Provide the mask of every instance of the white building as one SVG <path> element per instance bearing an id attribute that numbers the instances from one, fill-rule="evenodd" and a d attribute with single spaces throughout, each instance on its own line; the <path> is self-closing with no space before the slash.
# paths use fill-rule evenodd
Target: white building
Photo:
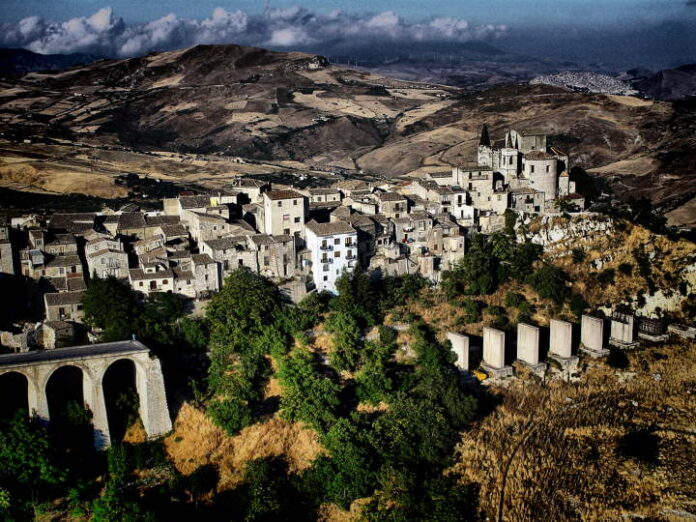
<path id="1" fill-rule="evenodd" d="M 307 246 L 311 254 L 311 269 L 313 278 L 317 291 L 328 291 L 336 294 L 336 281 L 344 271 L 350 271 L 357 265 L 358 245 L 357 232 L 350 224 L 343 222 L 321 223 L 310 221 L 306 226 L 306 236 Z"/>

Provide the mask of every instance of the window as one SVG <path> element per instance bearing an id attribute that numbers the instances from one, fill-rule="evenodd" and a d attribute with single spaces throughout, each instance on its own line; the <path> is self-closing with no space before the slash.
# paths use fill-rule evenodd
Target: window
<path id="1" fill-rule="evenodd" d="M 61 317 L 65 315 L 65 308 L 61 307 L 59 309 L 59 314 Z"/>
<path id="2" fill-rule="evenodd" d="M 294 199 L 296 200 L 293 200 L 293 205 L 296 206 L 298 205 L 298 200 Z"/>
<path id="3" fill-rule="evenodd" d="M 530 165 L 530 172 L 533 173 L 535 172 L 535 167 L 534 165 Z"/>
<path id="4" fill-rule="evenodd" d="M 548 164 L 546 167 L 546 171 L 547 173 L 550 172 L 550 167 Z"/>
<path id="5" fill-rule="evenodd" d="M 82 311 L 83 307 L 81 304 L 78 304 L 76 308 L 77 308 L 78 311 Z"/>
<path id="6" fill-rule="evenodd" d="M 290 230 L 291 229 L 287 228 L 283 230 L 283 234 L 286 235 L 290 235 Z"/>
<path id="7" fill-rule="evenodd" d="M 347 258 L 349 258 L 349 259 L 353 257 L 352 252 L 352 250 L 348 250 L 347 253 Z"/>
<path id="8" fill-rule="evenodd" d="M 205 276 L 205 281 L 207 282 L 209 280 L 209 276 L 207 273 Z"/>
<path id="9" fill-rule="evenodd" d="M 295 217 L 294 220 L 295 223 L 300 223 L 300 217 Z"/>
<path id="10" fill-rule="evenodd" d="M 339 270 L 337 268 L 335 272 L 336 274 L 337 276 L 339 274 Z"/>
<path id="11" fill-rule="evenodd" d="M 267 266 L 268 265 L 270 264 L 269 259 L 269 257 L 264 257 L 263 260 L 263 264 Z"/>
<path id="12" fill-rule="evenodd" d="M 290 215 L 288 214 L 284 214 L 283 217 L 283 221 L 289 221 L 290 219 Z"/>
<path id="13" fill-rule="evenodd" d="M 239 267 L 243 267 L 244 265 L 243 260 L 241 259 L 238 260 L 238 265 Z"/>
<path id="14" fill-rule="evenodd" d="M 277 204 L 278 207 L 282 207 L 282 201 L 278 201 Z"/>
<path id="15" fill-rule="evenodd" d="M 167 281 L 166 279 L 162 281 L 163 286 L 164 285 L 168 284 L 168 279 Z"/>
<path id="16" fill-rule="evenodd" d="M 143 282 L 139 282 L 139 286 L 142 287 L 143 287 Z"/>
<path id="17" fill-rule="evenodd" d="M 334 253 L 334 257 L 337 258 L 341 257 L 340 256 L 340 251 L 336 250 Z"/>
<path id="18" fill-rule="evenodd" d="M 323 276 L 323 281 L 328 281 L 328 276 Z"/>
<path id="19" fill-rule="evenodd" d="M 334 241 L 334 245 L 340 245 L 340 238 L 335 238 Z"/>

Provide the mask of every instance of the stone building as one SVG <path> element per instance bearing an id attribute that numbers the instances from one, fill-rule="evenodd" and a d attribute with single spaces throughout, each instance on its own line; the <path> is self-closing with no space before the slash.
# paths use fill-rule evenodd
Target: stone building
<path id="1" fill-rule="evenodd" d="M 271 190 L 263 193 L 264 207 L 264 232 L 269 235 L 288 235 L 298 237 L 304 237 L 305 225 L 305 218 L 307 211 L 307 205 L 306 198 L 301 194 L 294 190 Z"/>
<path id="2" fill-rule="evenodd" d="M 379 213 L 393 219 L 397 219 L 404 216 L 408 213 L 408 202 L 406 196 L 393 192 L 382 192 L 377 193 L 377 197 L 379 205 Z"/>
<path id="3" fill-rule="evenodd" d="M 50 293 L 44 294 L 44 300 L 46 319 L 49 321 L 66 321 L 81 322 L 84 315 L 82 300 L 85 291 L 68 291 L 70 292 Z"/>
<path id="4" fill-rule="evenodd" d="M 85 246 L 85 254 L 89 276 L 103 278 L 114 277 L 118 279 L 127 279 L 129 267 L 128 254 L 124 251 L 122 242 L 118 239 L 110 239 L 105 238 L 87 242 Z"/>

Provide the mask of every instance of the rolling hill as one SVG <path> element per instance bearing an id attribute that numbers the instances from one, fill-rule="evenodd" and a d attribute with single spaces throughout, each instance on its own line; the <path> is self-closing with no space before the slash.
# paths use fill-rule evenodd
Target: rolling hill
<path id="1" fill-rule="evenodd" d="M 509 84 L 475 92 L 445 86 L 390 79 L 370 72 L 333 66 L 321 55 L 273 52 L 257 48 L 227 45 L 198 47 L 124 60 L 107 60 L 59 71 L 34 72 L 0 83 L 0 130 L 6 140 L 0 149 L 5 165 L 0 165 L 0 187 L 8 180 L 2 171 L 20 164 L 41 171 L 48 159 L 69 171 L 85 146 L 95 158 L 107 151 L 122 151 L 120 160 L 109 159 L 108 174 L 140 170 L 135 155 L 172 154 L 187 165 L 188 182 L 205 175 L 213 183 L 217 171 L 234 171 L 238 167 L 216 168 L 221 160 L 240 157 L 259 163 L 274 163 L 274 169 L 361 172 L 391 177 L 417 176 L 430 169 L 441 168 L 472 159 L 481 125 L 487 123 L 496 139 L 509 127 L 545 129 L 552 143 L 570 153 L 572 162 L 606 179 L 620 196 L 646 196 L 671 215 L 673 224 L 696 223 L 693 200 L 696 193 L 696 145 L 693 138 L 696 121 L 693 101 L 666 102 L 624 97 L 570 92 L 545 85 Z M 143 169 L 155 176 L 174 178 L 180 175 L 175 161 L 166 168 Z M 13 188 L 21 188 L 21 176 L 12 177 Z M 101 167 L 96 163 L 88 168 L 96 175 Z"/>

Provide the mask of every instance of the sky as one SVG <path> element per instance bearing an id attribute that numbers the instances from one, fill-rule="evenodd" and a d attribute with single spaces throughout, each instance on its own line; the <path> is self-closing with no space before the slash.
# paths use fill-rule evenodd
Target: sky
<path id="1" fill-rule="evenodd" d="M 614 52 L 630 60 L 632 49 L 660 55 L 656 62 L 685 63 L 696 56 L 696 0 L 350 0 L 268 0 L 193 0 L 0 0 L 0 46 L 26 48 L 43 54 L 82 52 L 121 58 L 204 43 L 236 43 L 282 49 L 330 49 L 338 43 L 350 43 L 435 41 L 452 42 L 485 41 L 557 58 L 592 59 L 593 52 L 607 55 Z"/>

